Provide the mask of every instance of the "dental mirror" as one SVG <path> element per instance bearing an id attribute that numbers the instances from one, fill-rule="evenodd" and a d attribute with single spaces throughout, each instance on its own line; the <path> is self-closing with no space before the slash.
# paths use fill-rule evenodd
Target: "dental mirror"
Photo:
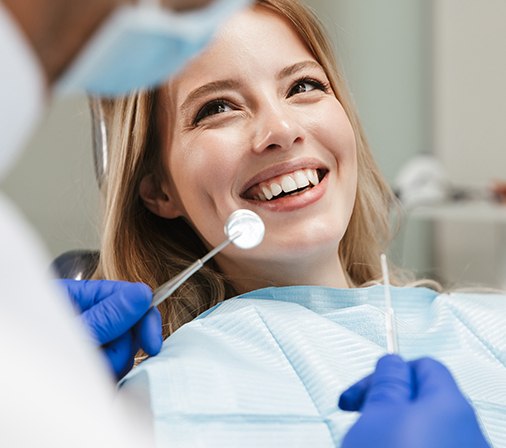
<path id="1" fill-rule="evenodd" d="M 157 306 L 170 296 L 183 283 L 202 267 L 210 259 L 220 252 L 232 242 L 238 247 L 242 249 L 250 249 L 255 247 L 261 243 L 263 239 L 265 231 L 265 227 L 261 218 L 255 213 L 246 209 L 238 209 L 229 216 L 226 222 L 224 229 L 227 239 L 213 249 L 202 258 L 198 260 L 186 269 L 167 282 L 163 284 L 154 291 L 152 302 L 152 307 Z"/>
<path id="2" fill-rule="evenodd" d="M 242 249 L 250 249 L 255 247 L 260 244 L 263 239 L 265 231 L 265 227 L 261 218 L 255 213 L 246 209 L 239 209 L 232 213 L 227 220 L 224 231 L 228 238 L 238 247 Z M 240 234 L 237 237 L 233 238 L 236 234 Z"/>

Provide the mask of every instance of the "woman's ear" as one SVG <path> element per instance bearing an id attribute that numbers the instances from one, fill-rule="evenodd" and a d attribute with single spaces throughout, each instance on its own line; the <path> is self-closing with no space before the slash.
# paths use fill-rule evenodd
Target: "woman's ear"
<path id="1" fill-rule="evenodd" d="M 141 198 L 145 206 L 153 213 L 164 218 L 173 219 L 183 215 L 182 209 L 178 206 L 177 201 L 169 196 L 168 188 L 164 188 L 157 180 L 153 174 L 148 174 L 143 177 L 140 183 L 139 192 Z"/>

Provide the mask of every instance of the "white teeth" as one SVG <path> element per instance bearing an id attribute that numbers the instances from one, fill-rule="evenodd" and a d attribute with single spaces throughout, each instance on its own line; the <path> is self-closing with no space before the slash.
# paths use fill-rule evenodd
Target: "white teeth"
<path id="1" fill-rule="evenodd" d="M 286 175 L 282 177 L 281 181 L 281 185 L 284 192 L 287 193 L 297 190 L 297 185 L 295 181 L 291 176 L 287 175 Z"/>
<path id="2" fill-rule="evenodd" d="M 266 186 L 263 186 L 261 187 L 262 193 L 265 197 L 267 201 L 268 200 L 272 199 L 273 195 L 270 189 Z"/>
<path id="3" fill-rule="evenodd" d="M 289 193 L 308 186 L 311 185 L 315 186 L 319 184 L 318 173 L 316 169 L 302 169 L 289 174 L 284 175 L 277 179 L 277 181 L 272 181 L 269 183 L 263 183 L 259 185 L 259 189 L 256 194 L 256 199 L 262 201 L 268 201 L 280 195 L 282 192 Z"/>
<path id="4" fill-rule="evenodd" d="M 319 181 L 317 171 L 313 169 L 306 169 L 305 172 L 307 177 L 311 183 L 312 184 L 315 186 L 319 184 Z"/>
<path id="5" fill-rule="evenodd" d="M 273 195 L 273 196 L 277 196 L 282 193 L 283 189 L 282 188 L 279 184 L 275 183 L 271 183 L 273 184 L 270 184 L 270 189 Z"/>
<path id="6" fill-rule="evenodd" d="M 304 172 L 305 171 L 300 170 L 293 173 L 293 177 L 296 183 L 297 187 L 297 188 L 301 188 L 305 187 L 309 185 L 309 181 L 307 177 Z"/>

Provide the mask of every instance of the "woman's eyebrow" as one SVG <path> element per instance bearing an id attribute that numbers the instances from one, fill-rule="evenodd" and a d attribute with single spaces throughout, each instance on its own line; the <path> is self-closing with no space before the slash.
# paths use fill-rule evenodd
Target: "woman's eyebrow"
<path id="1" fill-rule="evenodd" d="M 280 70 L 277 76 L 278 79 L 282 79 L 290 76 L 298 72 L 309 69 L 317 69 L 323 72 L 323 67 L 315 61 L 310 60 L 306 61 L 303 61 L 286 67 Z"/>
<path id="2" fill-rule="evenodd" d="M 181 106 L 181 111 L 185 112 L 184 111 L 189 108 L 191 104 L 200 98 L 205 96 L 211 93 L 215 93 L 226 90 L 237 89 L 239 86 L 239 82 L 235 80 L 227 80 L 220 80 L 211 82 L 203 85 L 195 89 L 188 94 Z"/>

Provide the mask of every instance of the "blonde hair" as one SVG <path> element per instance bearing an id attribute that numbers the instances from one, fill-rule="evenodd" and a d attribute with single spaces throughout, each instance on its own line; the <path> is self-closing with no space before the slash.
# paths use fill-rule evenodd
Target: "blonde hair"
<path id="1" fill-rule="evenodd" d="M 181 219 L 169 220 L 161 218 L 147 210 L 139 195 L 140 182 L 144 176 L 150 174 L 159 180 L 164 174 L 159 172 L 161 165 L 160 137 L 157 124 L 157 91 L 141 92 L 120 100 L 101 100 L 101 106 L 107 126 L 109 155 L 107 176 L 102 188 L 105 199 L 105 213 L 100 262 L 94 277 L 99 278 L 118 279 L 144 282 L 154 288 L 175 275 L 205 253 L 205 247 L 190 226 Z M 360 286 L 381 278 L 379 254 L 385 251 L 390 241 L 390 208 L 394 201 L 394 196 L 379 171 L 370 151 L 360 122 L 348 94 L 345 82 L 337 67 L 332 48 L 317 17 L 297 0 L 257 0 L 256 3 L 286 18 L 325 71 L 336 96 L 346 111 L 355 133 L 357 147 L 358 183 L 356 199 L 350 222 L 339 248 L 339 257 L 351 285 Z M 212 261 L 185 283 L 160 309 L 165 327 L 163 332 L 168 335 L 200 313 L 233 294 L 233 289 Z"/>

